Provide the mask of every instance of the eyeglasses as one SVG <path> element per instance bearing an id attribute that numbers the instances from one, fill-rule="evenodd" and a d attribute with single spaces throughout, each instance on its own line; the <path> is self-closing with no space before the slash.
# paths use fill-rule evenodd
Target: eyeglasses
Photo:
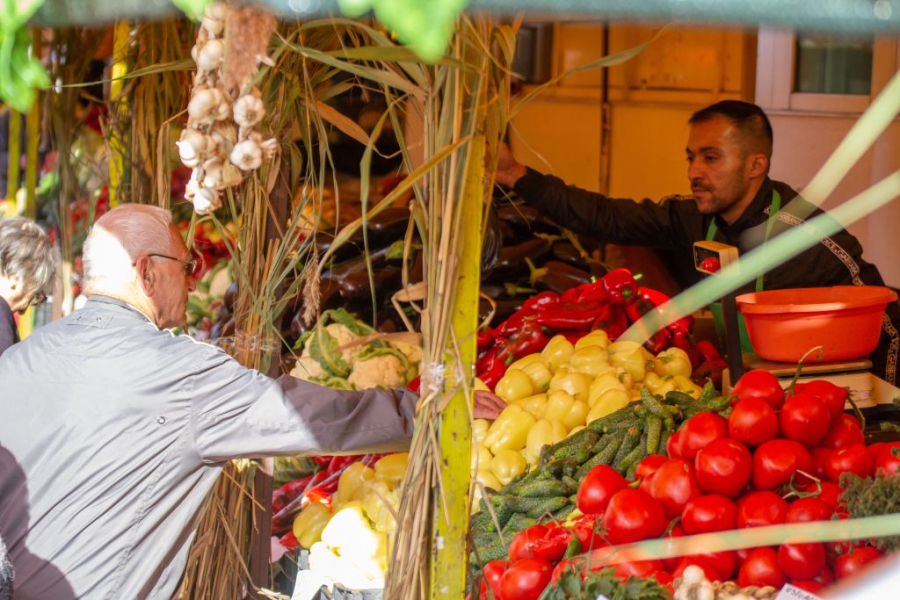
<path id="1" fill-rule="evenodd" d="M 200 264 L 198 260 L 194 258 L 190 259 L 181 259 L 166 255 L 153 253 L 146 256 L 163 258 L 183 263 L 182 264 L 182 269 L 186 277 L 190 277 L 196 273 Z"/>

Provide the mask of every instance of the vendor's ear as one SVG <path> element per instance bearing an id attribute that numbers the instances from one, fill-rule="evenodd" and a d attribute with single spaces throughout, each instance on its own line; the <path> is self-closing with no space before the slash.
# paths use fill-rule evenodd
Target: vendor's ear
<path id="1" fill-rule="evenodd" d="M 768 173 L 769 165 L 769 161 L 765 154 L 759 153 L 755 154 L 751 154 L 748 158 L 747 167 L 748 170 L 747 175 L 752 178 L 763 177 Z"/>

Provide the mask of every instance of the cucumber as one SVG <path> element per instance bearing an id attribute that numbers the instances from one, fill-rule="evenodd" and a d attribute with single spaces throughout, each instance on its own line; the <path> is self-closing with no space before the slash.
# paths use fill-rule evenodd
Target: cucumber
<path id="1" fill-rule="evenodd" d="M 602 464 L 609 464 L 618 450 L 624 438 L 624 435 L 618 435 L 614 436 L 607 436 L 609 439 L 601 451 L 596 454 L 589 460 L 580 466 L 573 479 L 579 480 L 583 479 L 588 472 L 595 467 Z"/>
<path id="2" fill-rule="evenodd" d="M 636 426 L 634 426 L 628 430 L 622 444 L 615 455 L 610 464 L 616 465 L 637 446 L 639 445 L 641 430 Z"/>
<path id="3" fill-rule="evenodd" d="M 646 430 L 647 432 L 647 445 L 646 449 L 648 454 L 653 454 L 657 453 L 659 448 L 662 434 L 663 420 L 655 415 L 648 418 Z"/>
<path id="4" fill-rule="evenodd" d="M 539 518 L 546 513 L 554 513 L 558 511 L 569 504 L 568 498 L 564 496 L 559 497 L 546 499 L 544 499 L 544 504 L 535 506 L 526 513 L 529 517 Z"/>
<path id="5" fill-rule="evenodd" d="M 553 497 L 566 494 L 568 490 L 567 484 L 561 481 L 553 480 L 536 480 L 523 485 L 517 490 L 516 495 L 522 497 Z"/>
<path id="6" fill-rule="evenodd" d="M 636 445 L 632 451 L 615 464 L 615 470 L 624 475 L 632 465 L 645 456 L 646 454 L 639 445 Z"/>
<path id="7" fill-rule="evenodd" d="M 537 524 L 537 519 L 529 517 L 525 514 L 517 513 L 510 518 L 503 530 L 504 537 L 509 541 L 512 536 L 521 531 L 529 527 Z"/>

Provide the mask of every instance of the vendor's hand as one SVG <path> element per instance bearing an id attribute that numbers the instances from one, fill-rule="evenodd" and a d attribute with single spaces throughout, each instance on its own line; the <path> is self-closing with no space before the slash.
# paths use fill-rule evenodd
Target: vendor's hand
<path id="1" fill-rule="evenodd" d="M 506 406 L 506 402 L 496 395 L 488 391 L 480 390 L 474 391 L 474 400 L 473 417 L 479 419 L 495 420 Z"/>
<path id="2" fill-rule="evenodd" d="M 520 178 L 525 175 L 527 171 L 525 166 L 516 161 L 508 147 L 505 143 L 501 143 L 498 152 L 498 156 L 497 169 L 495 173 L 495 182 L 512 188 Z"/>

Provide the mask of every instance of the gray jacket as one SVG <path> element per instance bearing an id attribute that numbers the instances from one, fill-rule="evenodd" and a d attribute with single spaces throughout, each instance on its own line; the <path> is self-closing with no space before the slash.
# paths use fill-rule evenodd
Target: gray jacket
<path id="1" fill-rule="evenodd" d="M 0 535 L 6 543 L 16 571 L 15 600 L 48 599 L 170 598 L 180 582 L 199 511 L 226 461 L 233 458 L 320 453 L 380 452 L 406 450 L 412 435 L 415 395 L 394 390 L 336 391 L 285 376 L 276 381 L 243 367 L 218 348 L 160 330 L 136 309 L 108 297 L 92 297 L 83 309 L 42 328 L 0 357 Z"/>

